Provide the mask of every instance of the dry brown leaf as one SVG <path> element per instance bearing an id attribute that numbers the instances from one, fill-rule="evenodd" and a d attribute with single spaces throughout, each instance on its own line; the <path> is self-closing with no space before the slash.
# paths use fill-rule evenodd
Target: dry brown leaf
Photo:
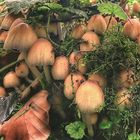
<path id="1" fill-rule="evenodd" d="M 48 125 L 49 121 L 49 116 L 48 111 L 49 113 L 50 106 L 47 100 L 48 94 L 49 93 L 45 90 L 42 90 L 30 99 L 24 106 L 21 110 L 20 110 L 12 117 L 6 122 L 2 125 L 0 127 L 0 135 L 1 135 L 5 137 L 5 140 L 47 140 L 50 134 L 50 130 Z"/>

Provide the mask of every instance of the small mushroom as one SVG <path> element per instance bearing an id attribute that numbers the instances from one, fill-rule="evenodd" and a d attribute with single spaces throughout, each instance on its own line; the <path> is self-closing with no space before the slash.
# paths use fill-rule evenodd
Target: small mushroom
<path id="1" fill-rule="evenodd" d="M 12 72 L 8 72 L 5 76 L 3 80 L 3 84 L 5 88 L 15 88 L 15 90 L 19 93 L 20 93 L 20 89 L 18 88 L 20 85 L 20 80 L 17 76 L 15 72 L 11 71 Z"/>
<path id="2" fill-rule="evenodd" d="M 135 80 L 135 75 L 133 71 L 129 69 L 127 70 L 122 70 L 120 73 L 116 82 L 117 82 L 117 86 L 119 87 L 123 87 L 128 88 L 132 86 L 133 86 L 133 83 L 134 85 L 136 78 Z"/>
<path id="3" fill-rule="evenodd" d="M 135 2 L 133 5 L 133 12 L 135 13 L 139 13 L 140 11 L 140 3 L 139 2 Z"/>
<path id="4" fill-rule="evenodd" d="M 130 107 L 132 103 L 131 101 L 132 95 L 133 94 L 129 93 L 128 89 L 124 88 L 120 90 L 119 90 L 116 95 L 115 101 L 115 105 L 118 106 L 118 107 L 121 111 L 125 109 L 126 107 Z"/>
<path id="5" fill-rule="evenodd" d="M 101 35 L 106 31 L 107 25 L 105 20 L 103 16 L 98 14 L 99 15 L 95 15 L 90 18 L 87 25 L 87 28 L 89 31 L 94 30 L 97 34 L 101 34 Z"/>
<path id="6" fill-rule="evenodd" d="M 6 15 L 8 16 L 5 16 L 2 22 L 0 28 L 1 26 L 1 29 L 5 30 L 9 30 L 11 26 L 15 19 L 16 18 L 10 15 Z"/>
<path id="7" fill-rule="evenodd" d="M 69 63 L 72 65 L 76 65 L 78 61 L 82 56 L 82 53 L 80 52 L 72 52 L 69 57 Z"/>
<path id="8" fill-rule="evenodd" d="M 0 86 L 0 97 L 2 97 L 6 96 L 6 92 L 4 87 Z"/>
<path id="9" fill-rule="evenodd" d="M 92 73 L 94 74 L 89 74 L 88 79 L 92 81 L 96 81 L 102 89 L 104 89 L 107 83 L 107 82 L 103 75 L 98 73 Z"/>
<path id="10" fill-rule="evenodd" d="M 46 39 L 40 38 L 42 39 L 38 39 L 34 44 L 30 50 L 29 50 L 27 58 L 29 63 L 34 66 L 43 66 L 45 75 L 46 76 L 46 80 L 48 81 L 49 84 L 51 81 L 51 79 L 49 70 L 48 66 L 51 65 L 53 65 L 55 58 L 54 49 L 51 43 L 52 42 L 50 42 Z"/>
<path id="11" fill-rule="evenodd" d="M 82 43 L 80 46 L 80 51 L 87 51 L 87 50 L 91 51 L 97 49 L 95 47 L 98 45 L 100 45 L 100 40 L 98 36 L 95 32 L 89 31 L 85 33 L 82 37 L 82 39 L 87 43 Z"/>
<path id="12" fill-rule="evenodd" d="M 17 18 L 16 21 L 15 19 L 10 28 L 10 30 L 16 26 L 21 23 L 25 23 L 24 22 L 21 18 Z"/>
<path id="13" fill-rule="evenodd" d="M 139 20 L 135 19 L 130 19 L 125 23 L 123 31 L 124 35 L 128 36 L 130 39 L 135 40 L 136 40 L 136 39 L 140 32 L 140 24 Z"/>
<path id="14" fill-rule="evenodd" d="M 85 80 L 84 76 L 80 73 L 73 73 L 69 74 L 66 78 L 64 82 L 64 95 L 67 97 L 65 98 L 72 99 L 75 97 L 75 94 L 80 85 L 85 81 Z"/>
<path id="15" fill-rule="evenodd" d="M 7 37 L 8 31 L 2 31 L 0 34 L 0 42 L 4 43 Z"/>
<path id="16" fill-rule="evenodd" d="M 71 34 L 73 38 L 78 39 L 79 39 L 83 36 L 86 31 L 86 26 L 82 24 L 78 24 L 80 25 L 76 25 L 72 31 L 72 33 Z"/>
<path id="17" fill-rule="evenodd" d="M 65 56 L 59 56 L 57 57 L 56 58 L 56 59 L 52 67 L 52 72 L 51 70 L 52 74 L 52 75 L 55 80 L 64 80 L 67 76 L 69 73 L 69 65 L 68 58 Z"/>
<path id="18" fill-rule="evenodd" d="M 103 19 L 105 19 L 108 29 L 112 28 L 113 26 L 117 25 L 117 20 L 112 16 L 107 16 Z"/>
<path id="19" fill-rule="evenodd" d="M 31 81 L 28 77 L 29 73 L 29 69 L 27 65 L 25 64 L 27 63 L 21 62 L 17 67 L 16 65 L 15 71 L 17 76 L 21 78 L 25 78 L 29 83 L 32 83 L 32 79 Z"/>
<path id="20" fill-rule="evenodd" d="M 98 112 L 101 110 L 104 104 L 104 94 L 100 86 L 95 82 L 88 80 L 84 82 L 83 82 L 78 89 L 76 93 L 75 100 L 76 103 L 78 107 L 82 114 L 83 120 L 83 121 L 88 119 L 84 119 L 87 118 L 87 115 Z M 84 123 L 86 123 L 88 130 L 89 135 L 92 136 L 93 136 L 93 130 L 91 122 L 87 121 Z"/>

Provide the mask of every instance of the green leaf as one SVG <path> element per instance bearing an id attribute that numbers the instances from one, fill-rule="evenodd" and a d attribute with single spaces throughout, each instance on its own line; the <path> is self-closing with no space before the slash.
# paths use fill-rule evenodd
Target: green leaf
<path id="1" fill-rule="evenodd" d="M 140 140 L 140 135 L 139 135 L 135 133 L 132 133 L 128 135 L 128 140 Z"/>
<path id="2" fill-rule="evenodd" d="M 112 3 L 110 2 L 106 2 L 108 3 L 103 3 L 98 5 L 98 10 L 103 14 L 109 14 L 117 17 L 123 20 L 126 20 L 128 18 L 126 14 L 121 7 L 117 4 Z"/>
<path id="3" fill-rule="evenodd" d="M 85 128 L 86 128 L 84 123 L 80 121 L 76 121 L 72 123 L 71 123 L 65 127 L 65 129 L 67 132 L 67 134 L 69 134 L 71 138 L 78 139 L 82 139 L 84 137 L 85 133 Z"/>
<path id="4" fill-rule="evenodd" d="M 102 128 L 103 130 L 106 129 L 110 129 L 111 128 L 113 123 L 110 121 L 104 120 L 106 121 L 102 121 L 99 126 L 101 130 Z"/>

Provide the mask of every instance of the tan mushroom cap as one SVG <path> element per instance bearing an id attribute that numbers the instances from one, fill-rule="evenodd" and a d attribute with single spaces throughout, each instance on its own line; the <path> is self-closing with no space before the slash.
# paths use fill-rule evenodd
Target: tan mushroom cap
<path id="1" fill-rule="evenodd" d="M 33 45 L 29 51 L 28 54 L 27 58 L 30 64 L 33 65 L 53 65 L 55 59 L 54 50 L 54 49 L 51 43 L 46 39 L 38 39 Z"/>
<path id="2" fill-rule="evenodd" d="M 23 62 L 19 64 L 15 69 L 16 74 L 17 76 L 22 78 L 23 77 L 27 77 L 29 73 L 29 69 L 27 65 Z"/>
<path id="3" fill-rule="evenodd" d="M 4 31 L 0 33 L 0 42 L 3 42 L 4 43 L 7 37 L 8 31 Z"/>
<path id="4" fill-rule="evenodd" d="M 139 2 L 135 2 L 133 5 L 133 12 L 135 13 L 139 13 L 140 11 L 140 3 Z"/>
<path id="5" fill-rule="evenodd" d="M 130 107 L 131 104 L 131 100 L 130 99 L 132 96 L 126 88 L 122 88 L 124 89 L 119 90 L 116 95 L 115 101 L 115 105 L 119 107 L 119 109 L 123 110 L 125 107 Z"/>
<path id="6" fill-rule="evenodd" d="M 136 40 L 137 37 L 140 33 L 140 23 L 138 19 L 131 19 L 129 20 L 125 23 L 123 31 L 124 35 L 128 36 L 130 39 Z"/>
<path id="7" fill-rule="evenodd" d="M 82 53 L 78 52 L 72 52 L 69 57 L 69 62 L 72 66 L 73 65 L 77 64 L 78 60 L 82 57 Z"/>
<path id="8" fill-rule="evenodd" d="M 4 88 L 5 87 L 0 86 L 0 97 L 6 96 L 6 92 Z"/>
<path id="9" fill-rule="evenodd" d="M 34 27 L 34 29 L 36 33 L 39 38 L 46 38 L 47 36 L 46 32 L 45 27 L 41 26 L 42 25 L 38 25 Z"/>
<path id="10" fill-rule="evenodd" d="M 3 83 L 5 88 L 18 87 L 20 84 L 20 80 L 17 76 L 15 72 L 11 71 L 12 72 L 8 72 L 5 76 L 3 80 Z"/>
<path id="11" fill-rule="evenodd" d="M 104 104 L 104 94 L 102 90 L 99 85 L 95 82 L 89 80 L 85 81 L 85 82 L 81 84 L 76 93 L 76 99 L 75 97 L 76 101 L 75 99 L 77 105 L 81 112 L 86 113 L 92 113 L 100 111 Z"/>
<path id="12" fill-rule="evenodd" d="M 103 16 L 98 14 L 99 15 L 95 15 L 90 18 L 87 25 L 87 28 L 90 32 L 90 30 L 94 30 L 97 34 L 101 34 L 101 35 L 106 31 L 107 25 Z"/>
<path id="13" fill-rule="evenodd" d="M 116 25 L 117 25 L 117 21 L 114 17 L 108 16 L 107 16 L 104 18 L 109 29 Z M 109 24 L 109 25 L 108 26 L 108 24 Z"/>
<path id="14" fill-rule="evenodd" d="M 60 56 L 56 57 L 56 58 L 55 62 L 52 67 L 52 72 L 51 70 L 53 78 L 56 80 L 64 80 L 67 76 L 69 73 L 69 65 L 68 58 L 65 56 Z"/>
<path id="15" fill-rule="evenodd" d="M 15 19 L 10 28 L 10 30 L 16 26 L 21 23 L 25 23 L 24 22 L 21 18 L 17 18 L 16 21 Z"/>
<path id="16" fill-rule="evenodd" d="M 78 24 L 80 25 L 76 25 L 73 29 L 71 34 L 73 38 L 78 39 L 79 39 L 83 36 L 86 31 L 86 26 L 82 24 Z"/>
<path id="17" fill-rule="evenodd" d="M 72 73 L 70 74 L 66 77 L 66 78 L 64 82 L 64 93 L 65 97 L 69 99 L 73 99 L 78 88 L 85 80 L 84 76 L 82 74 L 78 73 Z"/>
<path id="18" fill-rule="evenodd" d="M 135 75 L 133 71 L 129 69 L 127 70 L 123 70 L 121 71 L 117 81 L 118 86 L 120 87 L 124 87 L 128 88 L 132 86 L 134 84 L 135 80 Z"/>
<path id="19" fill-rule="evenodd" d="M 1 24 L 1 29 L 8 30 L 9 30 L 11 26 L 15 19 L 16 18 L 10 15 L 6 15 L 8 16 L 5 16 Z"/>
<path id="20" fill-rule="evenodd" d="M 21 51 L 25 51 L 32 47 L 33 43 L 37 40 L 37 36 L 35 32 L 33 30 L 31 26 L 25 23 L 20 23 L 10 30 L 4 44 L 4 49 L 8 50 L 12 49 L 16 49 Z"/>
<path id="21" fill-rule="evenodd" d="M 88 79 L 92 81 L 96 81 L 100 86 L 101 87 L 103 88 L 101 89 L 105 88 L 105 87 L 107 83 L 107 82 L 103 75 L 98 73 L 93 74 L 95 73 L 91 74 L 88 76 Z"/>

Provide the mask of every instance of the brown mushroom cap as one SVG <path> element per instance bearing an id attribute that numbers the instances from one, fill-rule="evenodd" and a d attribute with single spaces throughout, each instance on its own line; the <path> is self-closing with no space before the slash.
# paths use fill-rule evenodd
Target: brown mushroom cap
<path id="1" fill-rule="evenodd" d="M 117 21 L 114 17 L 108 16 L 107 16 L 104 18 L 109 29 L 116 25 L 117 25 Z M 108 24 L 109 24 L 109 25 L 108 26 Z"/>
<path id="2" fill-rule="evenodd" d="M 51 43 L 46 39 L 38 39 L 33 45 L 29 51 L 28 54 L 27 58 L 30 64 L 33 65 L 52 65 L 54 62 L 55 58 L 54 53 L 54 49 Z"/>
<path id="3" fill-rule="evenodd" d="M 6 15 L 8 16 L 5 16 L 1 24 L 1 29 L 8 30 L 10 29 L 10 27 L 14 21 L 15 19 L 16 18 L 10 15 Z"/>
<path id="4" fill-rule="evenodd" d="M 123 31 L 124 35 L 125 35 L 134 40 L 136 39 L 140 32 L 140 24 L 139 20 L 135 19 L 131 19 L 129 20 L 125 23 Z"/>
<path id="5" fill-rule="evenodd" d="M 69 62 L 72 66 L 73 65 L 77 64 L 78 60 L 82 57 L 82 53 L 78 52 L 72 52 L 69 57 Z"/>
<path id="6" fill-rule="evenodd" d="M 132 96 L 126 88 L 122 88 L 124 89 L 119 90 L 116 95 L 115 101 L 115 105 L 119 107 L 119 109 L 123 110 L 125 107 L 130 107 L 131 103 L 130 99 L 131 97 Z"/>
<path id="7" fill-rule="evenodd" d="M 135 2 L 133 5 L 133 12 L 135 13 L 139 13 L 140 11 L 140 3 L 139 2 Z"/>
<path id="8" fill-rule="evenodd" d="M 0 97 L 6 96 L 6 92 L 4 88 L 5 87 L 0 86 Z"/>
<path id="9" fill-rule="evenodd" d="M 85 82 L 81 84 L 76 93 L 76 100 L 75 100 L 77 105 L 81 112 L 86 113 L 92 113 L 100 111 L 101 107 L 103 107 L 104 103 L 104 94 L 102 90 L 99 85 L 95 82 L 89 80 L 85 81 Z"/>
<path id="10" fill-rule="evenodd" d="M 4 49 L 8 50 L 11 49 L 16 49 L 22 51 L 28 50 L 31 46 L 32 48 L 33 43 L 37 40 L 37 36 L 31 27 L 32 26 L 27 25 L 29 24 L 24 23 L 20 23 L 10 30 L 4 44 Z"/>
<path id="11" fill-rule="evenodd" d="M 4 43 L 7 37 L 8 31 L 4 31 L 0 33 L 0 42 L 3 42 Z"/>
<path id="12" fill-rule="evenodd" d="M 76 25 L 72 31 L 72 34 L 71 32 L 72 37 L 76 39 L 80 39 L 86 31 L 86 26 L 81 24 L 80 25 Z"/>
<path id="13" fill-rule="evenodd" d="M 66 78 L 64 82 L 64 95 L 67 97 L 65 98 L 72 99 L 73 99 L 78 88 L 85 80 L 84 76 L 82 74 L 78 73 L 73 73 L 69 74 Z"/>
<path id="14" fill-rule="evenodd" d="M 123 70 L 121 71 L 117 81 L 118 86 L 120 87 L 124 87 L 128 88 L 132 86 L 134 84 L 135 80 L 135 75 L 133 71 L 129 69 L 127 70 Z"/>
<path id="15" fill-rule="evenodd" d="M 29 73 L 29 69 L 27 65 L 23 62 L 19 64 L 15 69 L 16 74 L 17 76 L 22 78 L 23 77 L 27 77 Z"/>
<path id="16" fill-rule="evenodd" d="M 16 21 L 15 19 L 10 28 L 10 30 L 16 26 L 21 23 L 25 23 L 24 22 L 21 18 L 17 18 Z"/>
<path id="17" fill-rule="evenodd" d="M 68 58 L 65 56 L 60 56 L 56 57 L 56 58 L 55 62 L 52 67 L 52 72 L 51 70 L 53 78 L 56 80 L 64 80 L 67 76 L 69 73 L 69 65 Z"/>
<path id="18" fill-rule="evenodd" d="M 92 81 L 96 81 L 100 86 L 101 87 L 103 88 L 101 89 L 105 88 L 105 87 L 107 83 L 107 82 L 103 75 L 102 75 L 98 73 L 94 74 L 95 73 L 91 74 L 88 76 L 88 79 Z"/>
<path id="19" fill-rule="evenodd" d="M 11 71 L 12 72 L 8 72 L 5 76 L 3 80 L 4 87 L 7 88 L 16 87 L 20 85 L 20 81 L 15 72 Z"/>
<path id="20" fill-rule="evenodd" d="M 107 25 L 103 16 L 98 14 L 99 15 L 95 15 L 90 18 L 87 25 L 88 30 L 93 30 L 97 33 L 102 35 L 106 30 L 107 26 Z"/>
<path id="21" fill-rule="evenodd" d="M 80 51 L 85 51 L 90 50 L 88 51 L 95 50 L 95 46 L 98 45 L 100 45 L 100 40 L 98 36 L 95 32 L 89 31 L 85 33 L 82 37 L 83 40 L 87 42 L 86 43 L 82 43 L 80 46 Z"/>

